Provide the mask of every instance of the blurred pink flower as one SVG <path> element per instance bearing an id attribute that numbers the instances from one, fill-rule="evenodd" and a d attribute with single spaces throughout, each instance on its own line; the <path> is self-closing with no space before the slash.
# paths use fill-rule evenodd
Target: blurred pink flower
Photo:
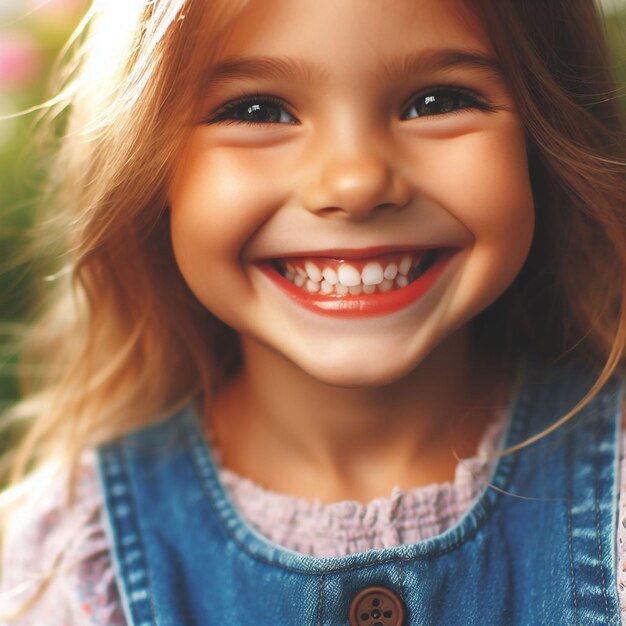
<path id="1" fill-rule="evenodd" d="M 33 39 L 24 33 L 17 31 L 0 32 L 0 92 L 12 91 L 27 86 L 37 77 L 41 64 L 41 52 Z"/>

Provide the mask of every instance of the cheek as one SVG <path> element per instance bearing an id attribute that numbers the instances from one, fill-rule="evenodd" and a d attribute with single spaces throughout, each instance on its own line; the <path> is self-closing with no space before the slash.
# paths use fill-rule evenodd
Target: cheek
<path id="1" fill-rule="evenodd" d="M 473 235 L 476 248 L 488 247 L 495 252 L 500 250 L 516 262 L 527 254 L 534 228 L 534 207 L 528 169 L 524 136 L 520 124 L 512 120 L 505 120 L 487 132 L 472 133 L 456 139 L 441 158 L 447 166 L 430 171 L 430 180 L 439 179 L 439 202 Z"/>
<path id="2" fill-rule="evenodd" d="M 230 262 L 238 258 L 245 243 L 271 215 L 279 201 L 275 187 L 271 183 L 271 173 L 269 168 L 244 150 L 229 148 L 216 148 L 195 140 L 174 177 L 169 194 L 173 243 L 180 263 L 186 263 L 188 257 L 195 257 L 199 254 L 210 257 L 217 263 Z"/>
<path id="3" fill-rule="evenodd" d="M 518 121 L 507 120 L 487 131 L 467 134 L 452 141 L 438 153 L 435 148 L 429 155 L 438 157 L 439 164 L 445 163 L 445 167 L 436 167 L 432 158 L 423 178 L 425 190 L 467 230 L 473 241 L 468 253 L 453 296 L 470 318 L 492 302 L 511 284 L 523 266 L 529 252 L 534 232 L 535 212 L 527 164 L 527 156 L 523 131 Z"/>
<path id="4" fill-rule="evenodd" d="M 508 144 L 497 138 L 487 144 L 479 153 L 490 155 L 489 159 L 477 159 L 472 163 L 467 164 L 466 184 L 455 186 L 455 192 L 459 198 L 464 196 L 468 203 L 460 202 L 459 217 L 475 235 L 478 243 L 485 242 L 495 243 L 508 241 L 510 243 L 519 242 L 522 247 L 528 244 L 534 227 L 534 206 L 527 165 L 526 151 L 523 145 Z"/>

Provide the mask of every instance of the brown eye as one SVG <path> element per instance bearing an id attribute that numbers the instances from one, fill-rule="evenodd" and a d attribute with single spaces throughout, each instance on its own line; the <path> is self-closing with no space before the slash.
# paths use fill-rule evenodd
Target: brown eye
<path id="1" fill-rule="evenodd" d="M 490 106 L 471 95 L 462 91 L 447 89 L 445 90 L 438 90 L 425 93 L 417 97 L 406 111 L 402 118 L 404 120 L 420 117 L 433 116 L 456 112 L 465 109 L 477 109 L 485 111 L 492 110 Z"/>
<path id="2" fill-rule="evenodd" d="M 215 116 L 209 120 L 209 123 L 225 122 L 229 123 L 268 124 L 293 124 L 297 123 L 294 117 L 288 112 L 280 101 L 268 98 L 249 98 L 232 102 L 227 104 L 219 110 Z"/>

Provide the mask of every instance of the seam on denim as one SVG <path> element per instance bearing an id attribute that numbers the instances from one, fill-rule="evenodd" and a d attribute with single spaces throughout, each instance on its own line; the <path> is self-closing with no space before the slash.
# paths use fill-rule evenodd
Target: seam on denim
<path id="1" fill-rule="evenodd" d="M 600 452 L 600 446 L 597 439 L 604 440 L 600 435 L 605 428 L 606 420 L 604 416 L 605 403 L 602 403 L 601 411 L 602 421 L 602 429 L 596 430 L 595 452 L 594 456 L 595 492 L 594 496 L 595 504 L 595 521 L 599 563 L 601 575 L 601 586 L 605 607 L 605 611 L 607 618 L 607 624 L 611 621 L 608 602 L 606 578 L 605 570 L 603 560 L 602 541 L 600 523 L 600 506 L 599 501 L 600 479 L 599 474 Z"/>
<path id="2" fill-rule="evenodd" d="M 118 547 L 120 558 L 118 566 L 124 585 L 125 596 L 131 608 L 133 622 L 137 622 L 137 610 L 140 603 L 145 602 L 149 608 L 151 620 L 139 622 L 136 626 L 154 626 L 156 622 L 153 598 L 146 583 L 136 586 L 130 582 L 131 568 L 127 562 L 128 557 L 134 549 L 139 555 L 143 563 L 134 573 L 141 575 L 140 580 L 149 581 L 145 551 L 139 530 L 139 524 L 134 503 L 131 499 L 130 479 L 126 470 L 127 463 L 125 451 L 122 445 L 115 445 L 115 452 L 109 447 L 109 454 L 116 456 L 119 469 L 118 478 L 110 478 L 109 485 L 121 484 L 125 489 L 121 496 L 115 495 L 109 491 L 107 499 L 112 502 L 111 514 L 115 521 L 119 540 Z M 133 531 L 130 542 L 127 532 L 123 528 L 124 523 L 120 514 L 120 505 L 115 503 L 115 501 L 126 504 L 132 515 L 131 523 Z"/>
<path id="3" fill-rule="evenodd" d="M 322 615 L 324 595 L 323 596 L 324 582 L 324 573 L 321 573 L 319 580 L 319 584 L 320 590 L 318 598 L 317 623 L 317 626 L 321 626 Z"/>
<path id="4" fill-rule="evenodd" d="M 572 470 L 571 455 L 568 447 L 566 447 L 565 455 L 566 467 L 566 474 L 565 478 L 566 482 L 567 521 L 568 525 L 567 533 L 568 535 L 568 549 L 570 560 L 570 577 L 572 588 L 575 620 L 575 625 L 579 624 L 578 615 L 578 596 L 577 587 L 574 564 L 574 556 L 572 536 L 573 535 L 572 512 L 572 482 L 570 473 Z"/>
<path id="5" fill-rule="evenodd" d="M 400 572 L 400 580 L 399 589 L 400 597 L 403 602 L 405 602 L 404 588 L 405 584 L 405 579 L 404 562 L 401 561 L 399 564 Z"/>
<path id="6" fill-rule="evenodd" d="M 194 435 L 187 432 L 192 453 L 191 457 L 193 469 L 212 509 L 222 522 L 222 526 L 226 531 L 232 541 L 237 545 L 249 556 L 255 560 L 287 572 L 295 572 L 307 575 L 313 575 L 314 573 L 291 567 L 267 558 L 250 550 L 246 544 L 235 534 L 229 524 L 224 522 L 219 510 L 217 510 L 211 494 L 205 482 L 205 478 L 199 470 L 200 461 L 195 457 L 198 453 L 197 444 L 193 441 Z M 468 530 L 466 534 L 445 548 L 425 555 L 416 555 L 408 557 L 396 556 L 370 563 L 355 564 L 332 570 L 333 575 L 359 570 L 363 570 L 393 563 L 422 561 L 447 554 L 457 549 L 465 543 L 468 539 L 472 539 L 481 529 L 484 524 L 481 523 Z M 493 508 L 493 504 L 488 500 L 488 512 Z"/>
<path id="7" fill-rule="evenodd" d="M 279 563 L 254 552 L 235 534 L 229 524 L 225 521 L 217 507 L 207 481 L 214 479 L 205 476 L 200 467 L 206 464 L 200 457 L 208 454 L 204 440 L 198 437 L 197 427 L 184 418 L 177 423 L 183 431 L 183 435 L 189 446 L 191 463 L 194 472 L 210 506 L 233 542 L 253 559 L 284 571 L 311 575 L 315 573 Z M 457 549 L 474 537 L 484 527 L 501 496 L 498 491 L 490 497 L 481 495 L 483 511 L 478 521 L 461 536 L 446 547 L 429 553 L 404 557 L 396 556 L 370 563 L 355 564 L 332 570 L 333 575 L 359 570 L 364 570 L 392 563 L 407 563 L 427 560 L 445 555 Z M 520 391 L 512 408 L 516 409 L 515 414 L 510 415 L 511 420 L 519 413 L 531 416 L 533 407 L 537 405 L 536 393 L 530 394 L 524 391 Z M 511 455 L 506 463 L 500 464 L 500 478 L 504 481 L 500 488 L 506 490 L 514 476 L 518 461 L 517 455 Z M 528 420 L 521 418 L 515 424 L 511 423 L 516 429 L 515 441 L 523 440 L 528 430 Z M 469 515 L 476 519 L 475 510 Z"/>
<path id="8" fill-rule="evenodd" d="M 152 623 L 148 623 L 144 622 L 138 626 L 156 626 L 156 608 L 154 602 L 154 598 L 148 587 L 149 579 L 146 551 L 143 542 L 141 541 L 141 537 L 139 521 L 136 515 L 136 511 L 134 508 L 134 518 L 135 532 L 142 556 L 143 556 L 145 574 L 143 580 L 147 582 L 144 585 L 144 589 L 148 594 L 151 617 Z M 126 480 L 127 483 L 130 487 L 130 480 Z M 123 450 L 123 453 L 125 457 L 125 451 Z"/>

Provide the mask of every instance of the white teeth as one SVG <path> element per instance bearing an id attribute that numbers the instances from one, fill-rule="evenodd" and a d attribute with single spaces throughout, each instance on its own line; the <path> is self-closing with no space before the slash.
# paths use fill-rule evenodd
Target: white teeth
<path id="1" fill-rule="evenodd" d="M 392 280 L 396 277 L 398 272 L 398 268 L 397 264 L 392 262 L 388 265 L 387 266 L 384 271 L 384 278 L 387 279 Z"/>
<path id="2" fill-rule="evenodd" d="M 394 281 L 390 279 L 385 279 L 378 287 L 378 289 L 382 292 L 388 291 L 389 290 L 393 287 Z"/>
<path id="3" fill-rule="evenodd" d="M 308 260 L 305 264 L 305 270 L 310 280 L 314 282 L 319 283 L 322 279 L 322 273 L 318 267 L 313 263 Z"/>
<path id="4" fill-rule="evenodd" d="M 337 274 L 334 269 L 330 268 L 331 267 L 326 267 L 322 272 L 323 278 L 331 285 L 336 285 L 339 281 Z"/>
<path id="5" fill-rule="evenodd" d="M 384 279 L 382 266 L 376 262 L 366 264 L 361 273 L 361 277 L 363 285 L 377 285 L 381 283 Z"/>
<path id="6" fill-rule="evenodd" d="M 322 294 L 328 294 L 332 292 L 334 288 L 332 284 L 331 284 L 325 280 L 321 280 L 323 281 L 320 284 L 320 290 Z"/>
<path id="7" fill-rule="evenodd" d="M 347 287 L 356 286 L 361 284 L 361 276 L 358 270 L 354 267 L 348 264 L 344 264 L 339 267 L 338 272 L 338 276 L 339 282 L 343 285 Z"/>
<path id="8" fill-rule="evenodd" d="M 306 281 L 306 287 L 307 291 L 311 293 L 315 293 L 319 291 L 320 289 L 320 284 L 309 279 L 309 280 Z"/>
<path id="9" fill-rule="evenodd" d="M 398 289 L 406 287 L 410 283 L 409 274 L 416 258 L 409 254 L 404 254 L 399 263 L 391 262 L 385 266 L 379 262 L 368 262 L 361 271 L 349 263 L 342 263 L 337 267 L 321 267 L 310 260 L 306 261 L 303 267 L 289 263 L 284 264 L 284 276 L 298 287 L 303 288 L 310 293 L 320 293 L 324 295 L 333 295 L 342 296 L 347 294 L 356 295 L 388 291 L 394 288 Z"/>
<path id="10" fill-rule="evenodd" d="M 401 259 L 398 270 L 401 275 L 406 276 L 409 272 L 412 264 L 412 260 L 411 256 L 407 255 Z"/>

